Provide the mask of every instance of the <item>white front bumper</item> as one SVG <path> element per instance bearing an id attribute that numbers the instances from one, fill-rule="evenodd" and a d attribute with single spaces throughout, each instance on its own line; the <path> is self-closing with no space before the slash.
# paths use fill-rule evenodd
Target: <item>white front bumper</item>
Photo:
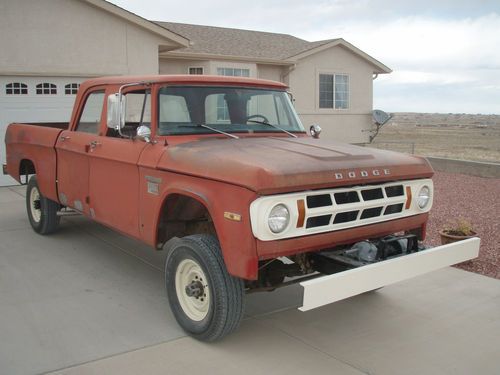
<path id="1" fill-rule="evenodd" d="M 345 271 L 300 283 L 304 289 L 303 306 L 298 310 L 306 311 L 359 294 L 420 275 L 478 257 L 480 242 L 480 238 L 472 238 L 466 240 L 432 248 L 415 253 Z"/>

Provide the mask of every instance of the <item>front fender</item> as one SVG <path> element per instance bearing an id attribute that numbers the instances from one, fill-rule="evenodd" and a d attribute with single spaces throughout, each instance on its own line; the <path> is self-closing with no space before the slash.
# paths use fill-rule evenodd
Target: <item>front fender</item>
<path id="1" fill-rule="evenodd" d="M 141 182 L 140 192 L 141 196 L 141 233 L 145 241 L 156 247 L 158 243 L 157 235 L 159 222 L 166 199 L 173 194 L 178 194 L 188 196 L 198 201 L 207 209 L 213 221 L 228 272 L 232 275 L 240 278 L 252 280 L 257 279 L 258 267 L 258 259 L 255 239 L 251 229 L 249 210 L 250 203 L 256 198 L 256 194 L 244 188 L 216 181 L 164 171 L 143 169 L 140 176 Z M 225 217 L 225 213 L 233 213 L 241 216 L 241 221 L 232 220 Z M 148 181 L 157 184 L 157 192 L 152 191 L 151 186 L 148 192 Z"/>

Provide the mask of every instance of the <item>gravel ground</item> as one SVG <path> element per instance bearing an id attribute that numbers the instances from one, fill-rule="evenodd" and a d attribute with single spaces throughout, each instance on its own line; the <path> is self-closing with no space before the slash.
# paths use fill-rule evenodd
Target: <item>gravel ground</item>
<path id="1" fill-rule="evenodd" d="M 428 224 L 426 244 L 439 245 L 440 241 L 438 231 L 451 221 L 461 217 L 471 223 L 481 240 L 480 254 L 477 259 L 463 263 L 457 266 L 462 269 L 500 279 L 500 179 L 484 178 L 465 175 L 441 172 L 437 172 L 433 178 L 435 189 L 434 203 Z"/>

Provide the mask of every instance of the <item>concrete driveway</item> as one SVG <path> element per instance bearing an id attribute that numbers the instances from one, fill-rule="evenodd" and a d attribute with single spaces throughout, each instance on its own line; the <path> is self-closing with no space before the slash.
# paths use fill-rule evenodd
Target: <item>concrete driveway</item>
<path id="1" fill-rule="evenodd" d="M 163 287 L 163 264 L 165 255 L 81 217 L 64 218 L 60 232 L 50 236 L 39 236 L 30 229 L 26 214 L 22 187 L 0 188 L 0 375 L 31 374 L 54 372 L 58 374 L 288 374 L 500 374 L 500 281 L 453 268 L 447 269 L 305 313 L 295 309 L 300 303 L 301 289 L 298 285 L 271 293 L 247 296 L 247 316 L 238 332 L 219 343 L 203 344 L 185 336 L 170 313 Z"/>

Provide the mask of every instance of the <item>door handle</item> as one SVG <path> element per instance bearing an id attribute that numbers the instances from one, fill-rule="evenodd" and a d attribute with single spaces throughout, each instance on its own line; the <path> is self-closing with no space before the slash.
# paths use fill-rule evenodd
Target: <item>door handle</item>
<path id="1" fill-rule="evenodd" d="M 61 141 L 65 141 L 70 139 L 70 136 L 62 136 L 60 137 Z"/>
<path id="2" fill-rule="evenodd" d="M 92 141 L 87 145 L 85 147 L 85 151 L 88 152 L 93 152 L 96 148 L 96 147 L 101 145 L 101 143 L 95 140 L 93 141 Z"/>
<path id="3" fill-rule="evenodd" d="M 101 143 L 97 141 L 93 140 L 95 141 L 91 141 L 90 144 L 90 149 L 95 149 L 96 147 L 101 145 Z"/>

